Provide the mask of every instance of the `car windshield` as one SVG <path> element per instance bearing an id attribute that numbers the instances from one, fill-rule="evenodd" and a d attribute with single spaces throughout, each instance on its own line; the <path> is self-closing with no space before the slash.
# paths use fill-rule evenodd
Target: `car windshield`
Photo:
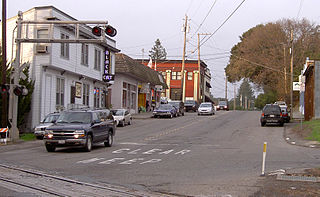
<path id="1" fill-rule="evenodd" d="M 53 114 L 55 115 L 52 114 L 47 116 L 46 116 L 44 120 L 41 122 L 46 123 L 50 123 L 54 122 L 59 118 L 59 114 Z"/>
<path id="2" fill-rule="evenodd" d="M 161 110 L 171 110 L 172 108 L 172 106 L 170 105 L 160 105 L 158 109 Z"/>
<path id="3" fill-rule="evenodd" d="M 225 101 L 219 101 L 219 105 L 227 105 L 227 102 Z"/>
<path id="4" fill-rule="evenodd" d="M 111 110 L 112 114 L 115 116 L 123 116 L 124 114 L 124 110 Z"/>
<path id="5" fill-rule="evenodd" d="M 208 103 L 203 103 L 199 106 L 202 107 L 211 107 L 212 105 Z"/>
<path id="6" fill-rule="evenodd" d="M 65 112 L 60 115 L 56 122 L 59 123 L 83 123 L 87 124 L 92 122 L 92 117 L 90 112 Z"/>
<path id="7" fill-rule="evenodd" d="M 192 100 L 188 100 L 184 102 L 187 104 L 194 104 L 196 102 Z"/>
<path id="8" fill-rule="evenodd" d="M 266 113 L 280 113 L 279 107 L 277 106 L 266 106 L 263 111 Z"/>

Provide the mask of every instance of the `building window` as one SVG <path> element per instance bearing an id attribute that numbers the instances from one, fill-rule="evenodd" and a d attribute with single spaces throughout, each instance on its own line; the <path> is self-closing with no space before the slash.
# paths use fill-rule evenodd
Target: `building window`
<path id="1" fill-rule="evenodd" d="M 182 77 L 181 72 L 177 72 L 177 80 L 181 80 Z"/>
<path id="2" fill-rule="evenodd" d="M 65 83 L 64 79 L 60 78 L 57 78 L 56 83 L 56 105 L 59 106 L 64 106 L 64 95 Z"/>
<path id="3" fill-rule="evenodd" d="M 69 43 L 61 43 L 61 57 L 69 59 Z M 69 36 L 65 34 L 61 33 L 61 39 L 69 39 Z"/>
<path id="4" fill-rule="evenodd" d="M 89 87 L 90 89 L 89 85 L 90 84 L 83 84 L 83 105 L 89 106 Z"/>
<path id="5" fill-rule="evenodd" d="M 176 80 L 177 78 L 177 72 L 172 72 L 171 74 L 171 78 L 172 80 Z"/>
<path id="6" fill-rule="evenodd" d="M 100 71 L 101 63 L 101 52 L 102 51 L 95 49 L 94 64 L 94 69 Z"/>
<path id="7" fill-rule="evenodd" d="M 48 39 L 48 29 L 38 29 L 37 32 L 37 38 L 42 39 Z"/>
<path id="8" fill-rule="evenodd" d="M 99 108 L 100 106 L 99 107 L 100 101 L 100 89 L 98 87 L 94 87 L 94 107 Z"/>
<path id="9" fill-rule="evenodd" d="M 89 53 L 88 55 L 89 51 L 88 52 L 89 48 L 88 44 L 82 44 L 81 51 L 81 64 L 86 65 L 84 66 L 88 66 L 88 61 Z"/>
<path id="10" fill-rule="evenodd" d="M 123 89 L 123 94 L 122 103 L 122 107 L 125 108 L 126 108 L 127 104 L 127 90 Z"/>
<path id="11" fill-rule="evenodd" d="M 188 72 L 187 78 L 188 80 L 192 80 L 192 72 Z"/>

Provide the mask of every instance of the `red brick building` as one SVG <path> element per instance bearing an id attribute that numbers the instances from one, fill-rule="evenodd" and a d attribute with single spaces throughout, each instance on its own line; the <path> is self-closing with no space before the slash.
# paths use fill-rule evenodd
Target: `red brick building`
<path id="1" fill-rule="evenodd" d="M 172 100 L 195 100 L 199 102 L 212 101 L 212 97 L 210 92 L 211 84 L 210 86 L 211 76 L 210 71 L 205 63 L 202 60 L 200 64 L 200 70 L 199 68 L 197 60 L 185 60 L 184 92 L 182 86 L 182 60 L 162 60 L 158 62 L 153 62 L 151 68 L 161 73 L 165 79 L 168 89 L 162 90 L 162 97 L 166 97 Z M 148 66 L 149 60 L 144 60 L 138 59 L 138 61 Z M 185 99 L 180 99 L 183 94 Z"/>

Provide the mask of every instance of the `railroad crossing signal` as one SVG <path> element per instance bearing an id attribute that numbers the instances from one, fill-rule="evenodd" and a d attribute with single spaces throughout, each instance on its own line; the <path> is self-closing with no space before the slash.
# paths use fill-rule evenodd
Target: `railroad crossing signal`
<path id="1" fill-rule="evenodd" d="M 113 37 L 117 34 L 117 30 L 113 27 L 109 25 L 108 24 L 105 28 L 104 32 L 108 35 L 108 36 Z M 100 26 L 96 26 L 92 28 L 92 34 L 94 34 L 96 36 L 100 37 L 102 34 L 102 30 Z"/>

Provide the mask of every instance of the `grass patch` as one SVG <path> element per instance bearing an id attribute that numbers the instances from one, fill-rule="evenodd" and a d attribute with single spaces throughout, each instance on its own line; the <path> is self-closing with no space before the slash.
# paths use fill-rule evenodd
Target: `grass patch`
<path id="1" fill-rule="evenodd" d="M 312 140 L 319 141 L 320 143 L 320 120 L 312 120 L 310 121 L 306 121 L 302 124 L 306 126 L 306 127 L 311 129 L 311 134 L 307 137 L 305 138 L 308 140 Z"/>
<path id="2" fill-rule="evenodd" d="M 20 139 L 24 141 L 29 141 L 36 140 L 36 138 L 34 134 L 32 133 L 25 133 L 20 135 Z"/>

